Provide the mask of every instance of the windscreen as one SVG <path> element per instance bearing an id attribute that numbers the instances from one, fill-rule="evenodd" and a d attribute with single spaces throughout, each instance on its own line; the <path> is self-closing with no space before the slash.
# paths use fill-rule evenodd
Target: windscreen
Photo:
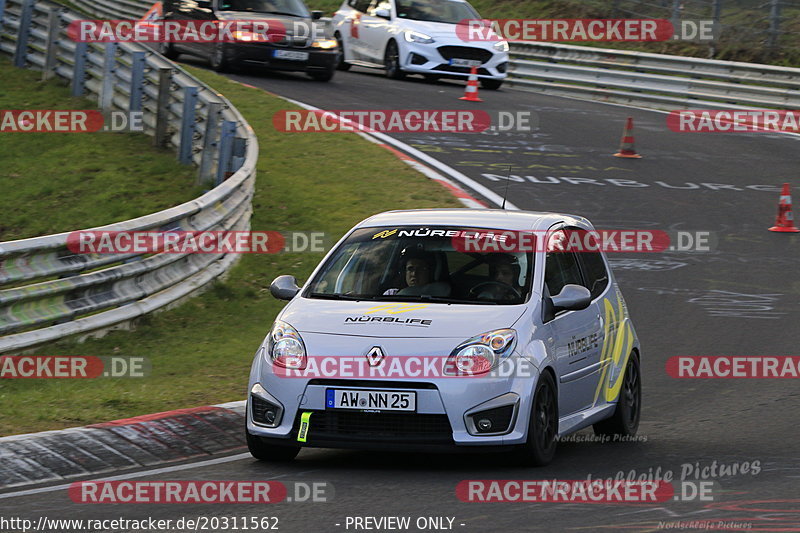
<path id="1" fill-rule="evenodd" d="M 397 17 L 401 18 L 421 21 L 447 23 L 455 24 L 467 19 L 476 19 L 480 17 L 477 13 L 468 3 L 464 2 L 448 0 L 397 0 Z"/>
<path id="2" fill-rule="evenodd" d="M 220 0 L 220 10 L 278 14 L 301 17 L 308 17 L 310 14 L 301 0 Z"/>
<path id="3" fill-rule="evenodd" d="M 393 227 L 389 228 L 366 228 L 355 231 L 328 259 L 310 284 L 304 296 L 312 298 L 401 301 L 426 301 L 452 303 L 507 305 L 525 303 L 530 292 L 530 281 L 533 264 L 533 254 L 529 252 L 497 252 L 479 253 L 467 251 L 459 243 L 465 238 L 491 239 L 502 234 L 500 230 L 452 227 Z"/>

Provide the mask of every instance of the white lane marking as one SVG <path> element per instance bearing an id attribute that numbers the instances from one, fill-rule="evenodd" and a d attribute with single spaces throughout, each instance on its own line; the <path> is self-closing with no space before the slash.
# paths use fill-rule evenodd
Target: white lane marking
<path id="1" fill-rule="evenodd" d="M 244 453 L 236 455 L 179 465 L 165 467 L 149 470 L 141 471 L 110 477 L 105 477 L 84 481 L 111 481 L 131 479 L 172 472 L 192 469 L 201 467 L 208 466 L 252 458 L 251 453 Z M 4 499 L 69 489 L 72 483 L 58 485 L 31 489 L 1 494 L 0 499 Z"/>
<path id="2" fill-rule="evenodd" d="M 372 136 L 405 152 L 419 161 L 422 161 L 432 166 L 483 196 L 486 199 L 499 206 L 503 206 L 503 197 L 492 191 L 471 178 L 426 154 L 400 141 L 380 132 L 360 132 L 366 135 Z M 307 110 L 320 111 L 327 111 L 290 98 L 280 96 L 285 100 Z M 505 205 L 506 210 L 519 210 L 519 208 L 510 202 L 506 200 Z M 332 115 L 339 117 L 334 113 L 328 111 Z"/>

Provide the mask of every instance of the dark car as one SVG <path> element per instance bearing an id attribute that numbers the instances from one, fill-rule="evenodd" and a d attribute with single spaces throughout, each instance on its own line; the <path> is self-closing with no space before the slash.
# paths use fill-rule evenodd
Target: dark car
<path id="1" fill-rule="evenodd" d="M 222 72 L 237 64 L 257 65 L 276 70 L 305 72 L 315 80 L 328 81 L 334 74 L 340 53 L 336 41 L 325 37 L 315 30 L 314 21 L 320 18 L 321 12 L 308 10 L 302 0 L 165 0 L 163 10 L 164 21 L 212 21 L 219 23 L 238 21 L 267 21 L 273 26 L 282 27 L 279 35 L 272 35 L 268 41 L 251 39 L 246 35 L 236 35 L 236 39 L 227 39 L 223 42 L 162 42 L 160 48 L 161 53 L 172 60 L 182 53 L 208 58 L 214 70 Z"/>

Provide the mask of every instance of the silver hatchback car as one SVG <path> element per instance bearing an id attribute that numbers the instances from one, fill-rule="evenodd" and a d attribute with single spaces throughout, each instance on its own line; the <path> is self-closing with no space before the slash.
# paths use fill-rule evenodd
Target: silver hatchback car
<path id="1" fill-rule="evenodd" d="M 359 223 L 332 249 L 301 289 L 292 276 L 279 276 L 270 288 L 276 298 L 289 300 L 256 353 L 250 374 L 246 424 L 247 443 L 253 456 L 266 461 L 291 460 L 304 447 L 412 450 L 513 451 L 524 465 L 544 465 L 553 459 L 559 438 L 593 425 L 596 434 L 634 436 L 638 428 L 641 409 L 640 347 L 623 298 L 602 251 L 567 250 L 544 243 L 573 232 L 593 233 L 590 221 L 573 215 L 493 210 L 444 209 L 386 212 Z"/>

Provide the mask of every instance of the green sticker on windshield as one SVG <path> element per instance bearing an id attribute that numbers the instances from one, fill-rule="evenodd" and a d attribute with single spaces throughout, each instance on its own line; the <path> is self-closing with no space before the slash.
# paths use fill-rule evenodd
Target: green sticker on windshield
<path id="1" fill-rule="evenodd" d="M 313 412 L 304 412 L 301 416 L 300 427 L 298 433 L 297 442 L 306 442 L 308 432 L 310 425 L 310 418 Z"/>

